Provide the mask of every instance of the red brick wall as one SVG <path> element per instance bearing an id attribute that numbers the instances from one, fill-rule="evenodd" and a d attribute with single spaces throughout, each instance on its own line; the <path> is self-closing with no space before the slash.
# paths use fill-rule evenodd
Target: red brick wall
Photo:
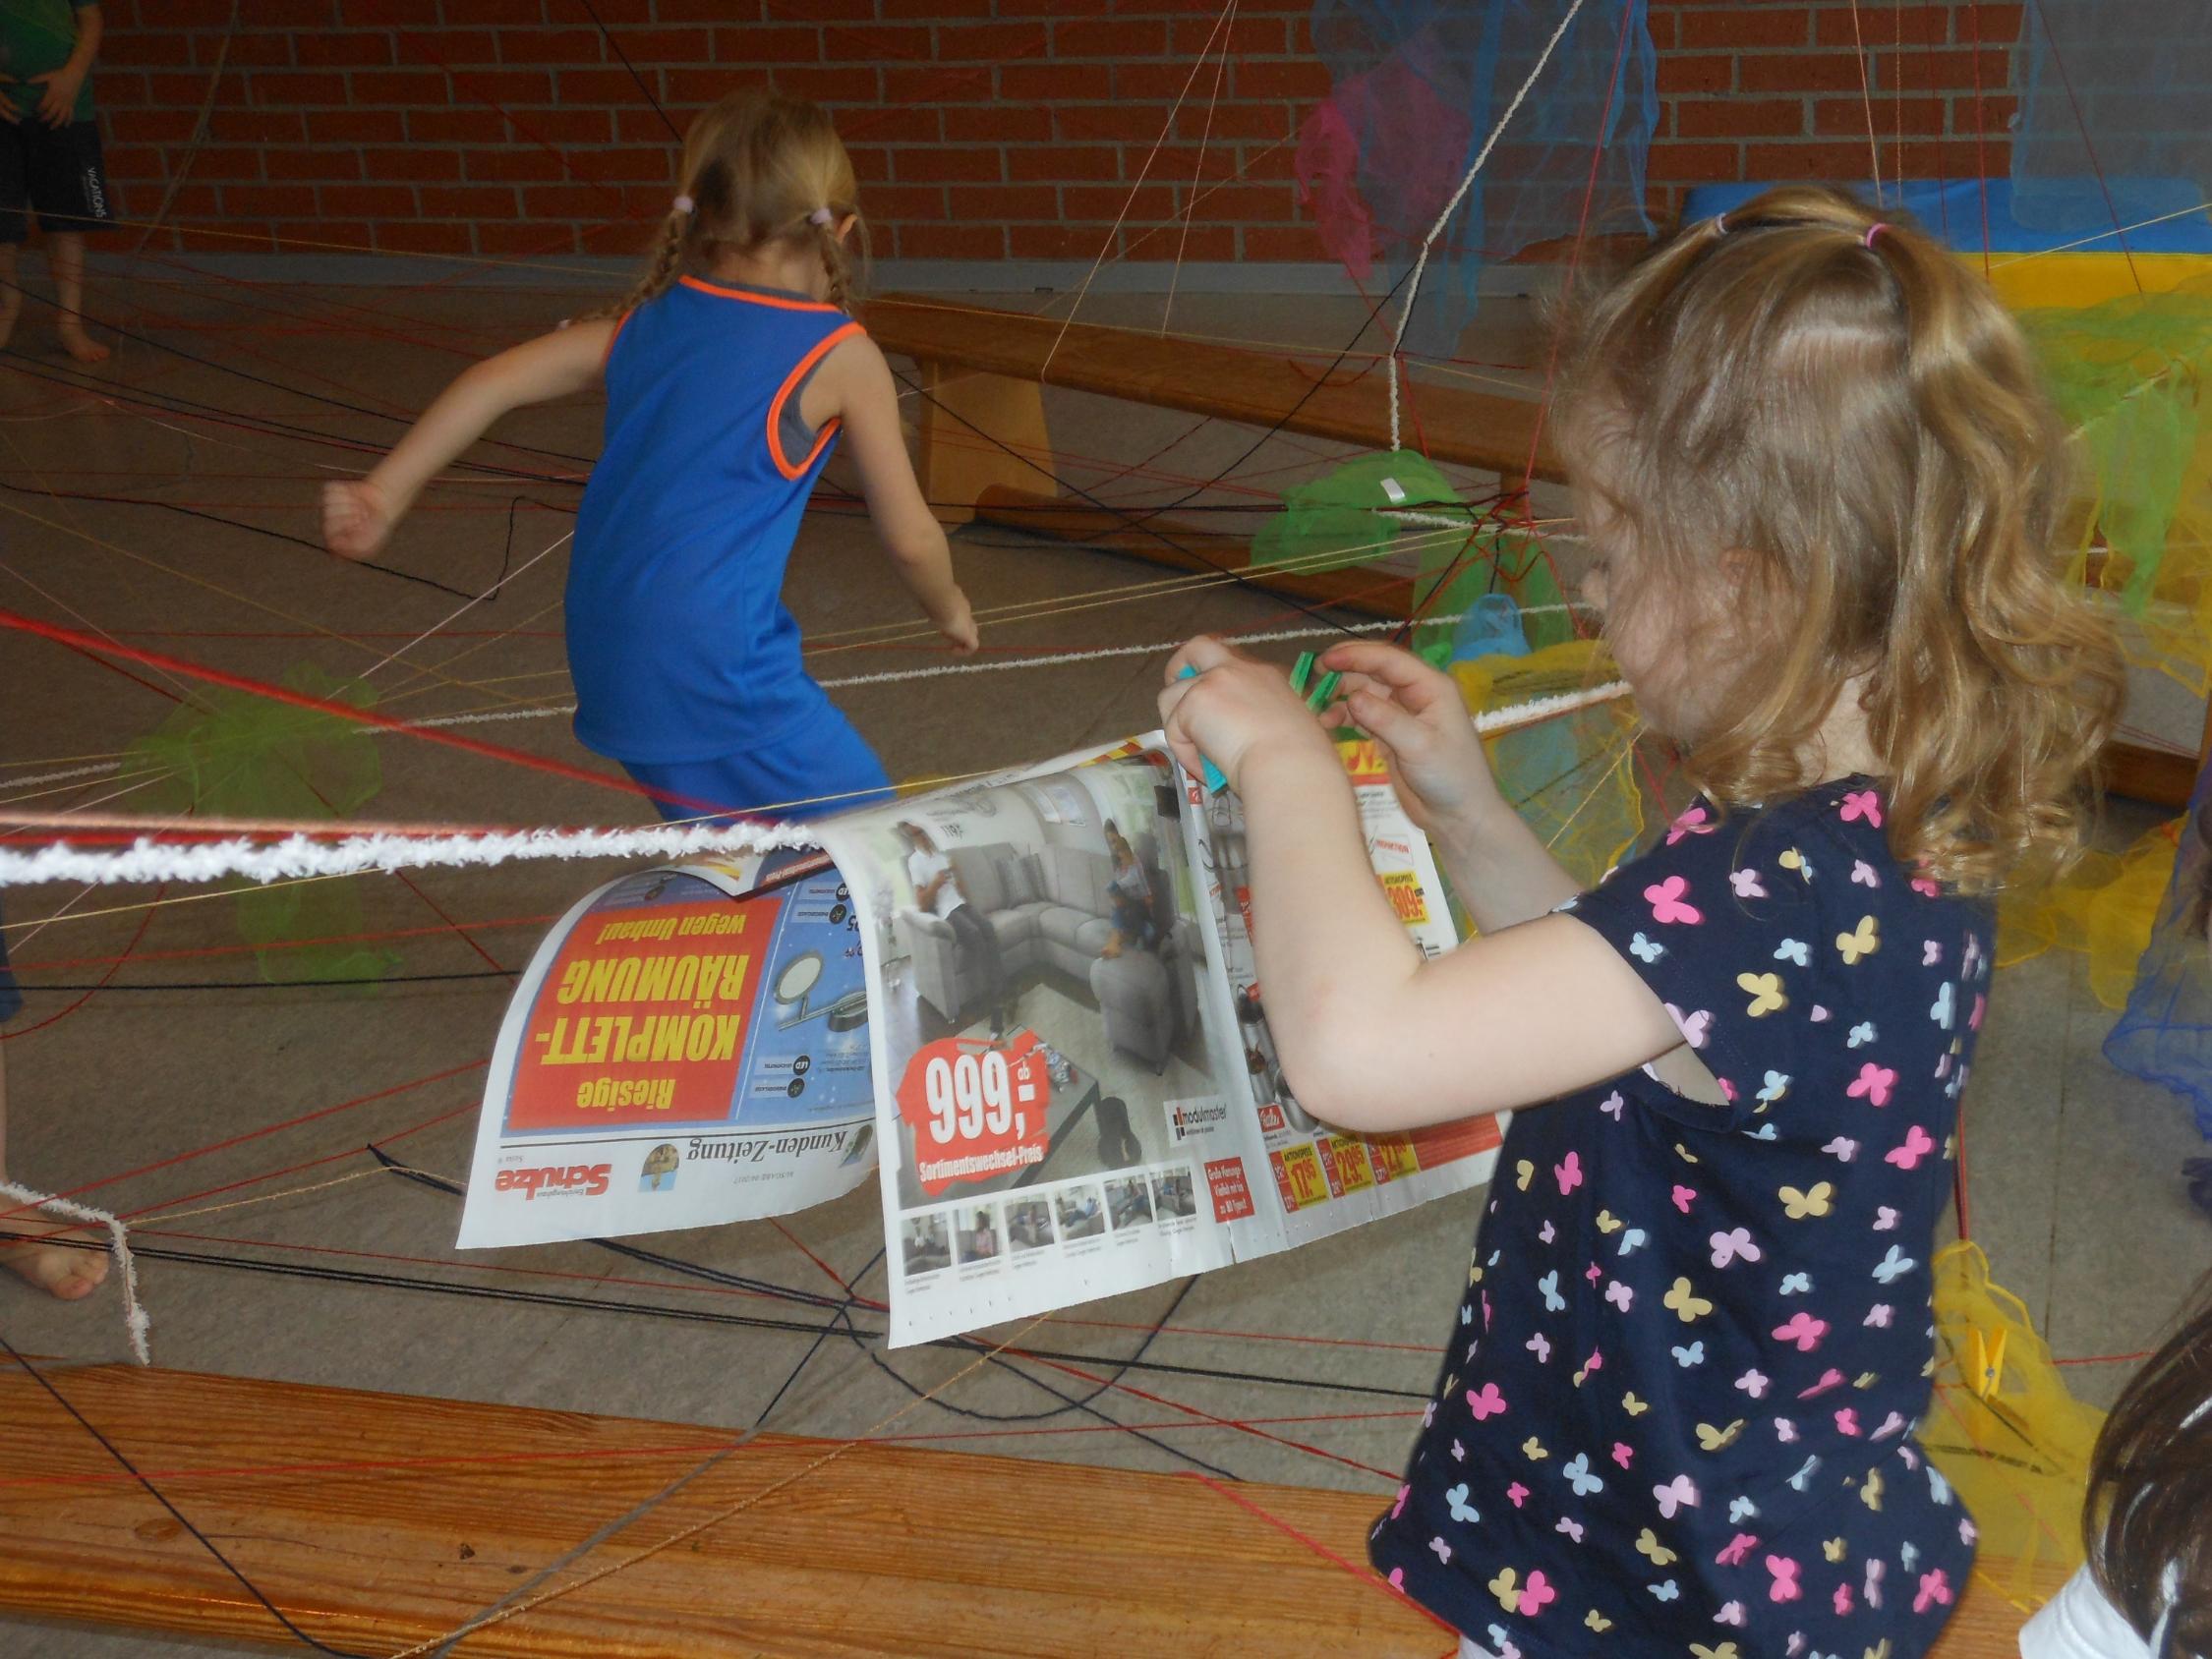
<path id="1" fill-rule="evenodd" d="M 1225 73 L 1203 52 L 1223 8 L 1213 0 L 591 0 L 613 41 L 674 120 L 752 78 L 833 106 L 858 168 L 879 257 L 1090 260 L 1108 243 L 1129 259 L 1319 260 L 1289 181 L 1298 119 L 1329 86 L 1305 29 L 1310 0 L 1240 0 Z M 660 117 L 580 0 L 242 0 L 246 23 L 229 41 L 208 138 L 194 156 L 153 246 L 214 252 L 388 251 L 500 257 L 632 252 L 670 195 L 673 145 Z M 1976 26 L 1986 130 L 2006 132 L 2006 45 L 2017 33 L 2020 6 L 1965 0 L 1857 0 L 1866 58 L 1854 50 L 1852 0 L 1651 0 L 1663 108 L 1650 162 L 1656 208 L 1670 213 L 1687 184 L 1743 177 L 1865 178 L 1869 164 L 1861 65 L 1868 64 L 1886 177 L 1901 162 L 1912 176 L 2004 168 L 2003 144 L 1975 143 Z M 94 83 L 107 126 L 110 169 L 127 214 L 150 218 L 180 165 L 222 44 L 233 0 L 104 0 L 109 36 Z M 1180 216 L 1200 190 L 1186 243 Z"/>

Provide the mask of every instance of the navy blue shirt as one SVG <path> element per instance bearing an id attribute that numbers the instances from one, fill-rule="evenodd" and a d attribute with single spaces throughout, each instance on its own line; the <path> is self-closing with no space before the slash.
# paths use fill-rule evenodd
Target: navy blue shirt
<path id="1" fill-rule="evenodd" d="M 1496 1653 L 1554 1659 L 1598 1653 L 1739 1659 L 1875 1651 L 1911 1659 L 1932 1644 L 1972 1566 L 1974 1527 L 1912 1436 L 1930 1398 L 1934 1348 L 1931 1256 L 1950 1181 L 1957 1105 L 1985 1005 L 1992 927 L 1987 908 L 1917 879 L 1889 852 L 1879 790 L 1863 777 L 1823 786 L 1766 811 L 1692 806 L 1654 846 L 1563 908 L 1601 935 L 1664 1001 L 1728 1104 L 1699 1105 L 1638 1071 L 1513 1117 L 1436 1391 L 1400 1495 L 1371 1535 L 1372 1561 L 1398 1587 Z"/>

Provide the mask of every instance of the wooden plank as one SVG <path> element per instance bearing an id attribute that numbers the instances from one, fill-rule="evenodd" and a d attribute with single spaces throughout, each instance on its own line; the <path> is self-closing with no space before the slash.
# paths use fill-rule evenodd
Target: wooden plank
<path id="1" fill-rule="evenodd" d="M 1317 383 L 1313 368 L 1291 356 L 1198 340 L 909 298 L 884 297 L 865 308 L 867 329 L 882 349 L 913 358 L 1189 412 L 1380 449 L 1388 446 L 1388 393 L 1382 372 L 1340 372 Z M 1540 416 L 1539 401 L 1484 393 L 1424 379 L 1409 390 L 1431 459 L 1478 468 L 1517 482 L 1529 471 Z M 1535 448 L 1534 477 L 1551 482 L 1564 478 L 1556 456 L 1546 442 Z"/>
<path id="2" fill-rule="evenodd" d="M 2115 741 L 2107 749 L 2105 759 L 2107 792 L 2156 805 L 2179 808 L 2188 803 L 2200 762 L 2179 752 Z M 2212 754 L 2212 706 L 2207 706 L 2207 752 Z"/>
<path id="3" fill-rule="evenodd" d="M 467 1638 L 462 1655 L 691 1659 L 720 1655 L 1370 1655 L 1448 1659 L 1453 1640 L 1419 1611 L 1282 1530 L 1287 1526 L 1358 1564 L 1378 1497 L 1251 1484 L 1233 1490 L 1279 1526 L 1199 1479 L 901 1448 L 768 1438 L 753 1442 L 542 1584 L 538 1574 L 693 1468 L 728 1435 L 690 1426 L 132 1368 L 54 1372 L 55 1385 L 313 1638 L 359 1653 L 390 1654 L 442 1635 L 507 1597 L 524 1600 L 715 1520 L 662 1552 Z M 30 1379 L 19 1371 L 0 1378 L 0 1612 L 298 1648 L 294 1640 Z M 1938 1659 L 2010 1659 L 2019 1615 L 1979 1586 L 1965 1596 Z"/>

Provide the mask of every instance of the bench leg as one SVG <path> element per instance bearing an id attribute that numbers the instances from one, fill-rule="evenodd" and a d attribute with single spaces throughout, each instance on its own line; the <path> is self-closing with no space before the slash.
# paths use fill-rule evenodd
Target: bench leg
<path id="1" fill-rule="evenodd" d="M 923 397 L 916 417 L 919 436 L 918 474 L 924 493 L 939 521 L 952 527 L 971 521 L 978 496 L 989 486 L 1006 486 L 1029 493 L 1053 493 L 1053 464 L 1039 385 L 1033 381 L 926 364 L 922 366 Z"/>

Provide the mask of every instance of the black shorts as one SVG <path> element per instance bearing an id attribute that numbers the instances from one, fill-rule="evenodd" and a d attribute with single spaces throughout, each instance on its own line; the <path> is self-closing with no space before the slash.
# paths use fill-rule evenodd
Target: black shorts
<path id="1" fill-rule="evenodd" d="M 15 125 L 0 123 L 0 245 L 25 242 L 32 211 L 42 231 L 95 231 L 113 228 L 116 216 L 114 197 L 105 173 L 96 122 L 85 121 L 55 129 L 27 115 Z"/>

